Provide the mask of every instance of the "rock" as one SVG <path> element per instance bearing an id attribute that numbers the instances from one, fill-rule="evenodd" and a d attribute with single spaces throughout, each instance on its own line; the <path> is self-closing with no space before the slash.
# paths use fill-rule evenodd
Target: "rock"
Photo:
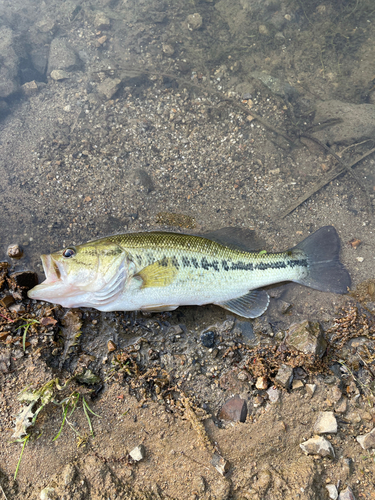
<path id="1" fill-rule="evenodd" d="M 70 46 L 64 38 L 56 38 L 52 40 L 50 47 L 48 63 L 48 75 L 54 70 L 59 70 L 72 71 L 78 68 L 80 64 L 80 62 L 74 50 Z"/>
<path id="2" fill-rule="evenodd" d="M 19 87 L 19 59 L 13 47 L 15 45 L 13 32 L 10 28 L 4 27 L 0 27 L 0 52 L 1 56 L 0 75 L 0 98 L 5 98 L 18 91 Z"/>
<path id="3" fill-rule="evenodd" d="M 33 80 L 34 81 L 27 82 L 21 86 L 21 88 L 24 94 L 28 96 L 31 95 L 35 94 L 38 90 L 38 87 L 35 81 Z"/>
<path id="4" fill-rule="evenodd" d="M 108 30 L 110 27 L 111 23 L 109 18 L 102 12 L 98 12 L 95 17 L 94 22 L 95 28 L 99 30 Z"/>
<path id="5" fill-rule="evenodd" d="M 308 395 L 311 397 L 314 395 L 317 385 L 316 387 L 316 384 L 306 384 L 305 388 Z"/>
<path id="6" fill-rule="evenodd" d="M 348 145 L 373 138 L 375 134 L 375 105 L 371 104 L 355 104 L 333 100 L 317 101 L 314 123 L 317 124 L 328 120 L 337 119 L 342 121 L 332 125 L 326 129 L 314 133 L 314 136 L 321 140 L 325 141 L 328 145 L 337 144 Z"/>
<path id="7" fill-rule="evenodd" d="M 280 313 L 283 314 L 287 314 L 291 308 L 292 306 L 293 305 L 283 300 L 278 300 L 276 304 L 277 304 L 277 308 Z M 275 174 L 280 173 L 278 172 L 274 172 Z M 270 173 L 272 173 L 271 170 Z M 275 169 L 278 170 L 280 169 Z"/>
<path id="8" fill-rule="evenodd" d="M 107 343 L 107 348 L 108 352 L 112 352 L 116 350 L 117 348 L 116 344 L 111 340 L 110 339 Z"/>
<path id="9" fill-rule="evenodd" d="M 10 364 L 11 352 L 9 349 L 5 349 L 0 352 L 0 373 L 7 373 L 9 372 Z"/>
<path id="10" fill-rule="evenodd" d="M 40 75 L 44 75 L 46 71 L 48 60 L 48 46 L 43 46 L 33 49 L 30 53 L 31 60 L 34 68 Z"/>
<path id="11" fill-rule="evenodd" d="M 255 386 L 256 384 L 256 388 L 260 390 L 266 390 L 268 387 L 268 378 L 265 376 L 260 376 L 262 377 L 258 377 Z"/>
<path id="12" fill-rule="evenodd" d="M 275 381 L 288 390 L 289 388 L 293 378 L 293 368 L 287 365 L 283 364 L 282 364 L 277 373 L 275 379 Z"/>
<path id="13" fill-rule="evenodd" d="M 330 442 L 321 436 L 315 436 L 310 439 L 300 444 L 301 449 L 308 455 L 319 455 L 322 457 L 327 457 L 334 458 L 335 456 L 333 448 Z"/>
<path id="14" fill-rule="evenodd" d="M 355 424 L 359 424 L 361 421 L 361 417 L 358 412 L 354 411 L 350 411 L 346 416 L 346 418 L 350 423 Z"/>
<path id="15" fill-rule="evenodd" d="M 277 388 L 273 387 L 270 387 L 267 391 L 268 396 L 271 403 L 275 403 L 279 401 L 280 396 L 280 392 Z"/>
<path id="16" fill-rule="evenodd" d="M 298 390 L 303 388 L 304 386 L 303 382 L 300 380 L 298 380 L 294 379 L 292 383 L 292 390 Z"/>
<path id="17" fill-rule="evenodd" d="M 258 30 L 261 35 L 265 35 L 268 36 L 269 34 L 269 30 L 266 25 L 259 25 Z"/>
<path id="18" fill-rule="evenodd" d="M 6 308 L 9 308 L 13 303 L 14 305 L 15 300 L 13 296 L 11 295 L 6 295 L 1 299 L 0 300 L 0 305 L 1 305 Z"/>
<path id="19" fill-rule="evenodd" d="M 197 30 L 202 27 L 203 21 L 201 15 L 198 13 L 193 13 L 195 14 L 188 15 L 186 19 L 187 25 L 189 30 L 192 31 Z"/>
<path id="20" fill-rule="evenodd" d="M 346 489 L 341 491 L 339 495 L 338 500 L 356 500 L 352 490 L 348 485 Z"/>
<path id="21" fill-rule="evenodd" d="M 215 344 L 215 332 L 211 330 L 208 331 L 204 332 L 203 332 L 200 337 L 200 342 L 201 340 L 202 345 L 208 348 L 213 348 Z"/>
<path id="22" fill-rule="evenodd" d="M 13 304 L 9 306 L 9 310 L 14 313 L 18 314 L 22 314 L 26 312 L 26 308 L 25 308 L 24 304 L 20 303 L 16 304 Z"/>
<path id="23" fill-rule="evenodd" d="M 338 492 L 336 486 L 333 484 L 329 484 L 325 486 L 328 491 L 329 498 L 333 500 L 337 500 L 338 496 Z"/>
<path id="24" fill-rule="evenodd" d="M 58 500 L 58 496 L 55 490 L 56 489 L 51 487 L 47 487 L 43 489 L 40 494 L 40 499 L 43 500 Z"/>
<path id="25" fill-rule="evenodd" d="M 121 84 L 122 80 L 118 78 L 110 79 L 112 78 L 107 78 L 101 83 L 97 86 L 97 91 L 105 96 L 108 100 L 111 99 L 118 90 Z"/>
<path id="26" fill-rule="evenodd" d="M 256 338 L 253 331 L 253 327 L 250 321 L 240 320 L 237 317 L 235 324 L 235 330 L 239 332 L 242 336 L 244 341 L 245 342 L 249 344 L 256 343 Z"/>
<path id="27" fill-rule="evenodd" d="M 56 81 L 60 81 L 62 80 L 69 79 L 70 78 L 70 74 L 67 72 L 63 70 L 53 70 L 50 74 L 51 78 Z"/>
<path id="28" fill-rule="evenodd" d="M 7 251 L 8 256 L 14 259 L 18 259 L 22 257 L 23 253 L 23 251 L 20 245 L 16 244 L 11 244 L 13 245 L 9 245 Z"/>
<path id="29" fill-rule="evenodd" d="M 165 54 L 170 57 L 174 54 L 175 50 L 173 46 L 169 44 L 163 44 L 162 49 L 164 54 Z"/>
<path id="30" fill-rule="evenodd" d="M 132 459 L 137 462 L 143 460 L 145 456 L 145 449 L 144 445 L 140 444 L 140 445 L 131 450 L 129 454 Z"/>
<path id="31" fill-rule="evenodd" d="M 363 435 L 356 436 L 358 437 L 356 438 L 358 442 L 364 450 L 366 450 L 370 448 L 375 448 L 375 428 L 368 433 Z"/>
<path id="32" fill-rule="evenodd" d="M 219 418 L 223 420 L 227 420 L 237 422 L 245 422 L 247 415 L 247 405 L 245 400 L 239 397 L 239 395 L 236 395 L 226 401 L 222 407 L 219 413 Z"/>
<path id="33" fill-rule="evenodd" d="M 226 471 L 227 473 L 229 469 L 229 462 L 226 460 L 216 452 L 215 451 L 212 458 L 211 463 L 221 475 L 225 475 Z"/>
<path id="34" fill-rule="evenodd" d="M 311 322 L 306 320 L 300 323 L 294 324 L 290 326 L 286 339 L 287 345 L 296 349 L 308 355 L 312 354 L 319 357 L 322 357 L 327 347 L 327 343 L 323 335 L 320 324 L 317 322 Z"/>
<path id="35" fill-rule="evenodd" d="M 337 433 L 337 422 L 333 412 L 329 411 L 325 412 L 320 412 L 317 420 L 314 426 L 314 431 L 318 434 L 330 434 Z"/>
<path id="36" fill-rule="evenodd" d="M 274 333 L 273 332 L 270 324 L 265 317 L 259 317 L 254 320 L 253 325 L 253 330 L 254 334 L 263 335 L 267 335 L 271 337 L 273 337 Z"/>

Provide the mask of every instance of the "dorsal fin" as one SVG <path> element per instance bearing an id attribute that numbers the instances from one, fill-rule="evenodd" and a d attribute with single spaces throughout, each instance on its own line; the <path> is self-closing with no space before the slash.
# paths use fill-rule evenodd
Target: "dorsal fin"
<path id="1" fill-rule="evenodd" d="M 251 252 L 260 250 L 266 246 L 265 242 L 263 241 L 257 236 L 255 231 L 249 229 L 234 227 L 226 227 L 206 233 L 197 234 L 197 236 L 201 236 L 208 239 L 234 249 Z"/>

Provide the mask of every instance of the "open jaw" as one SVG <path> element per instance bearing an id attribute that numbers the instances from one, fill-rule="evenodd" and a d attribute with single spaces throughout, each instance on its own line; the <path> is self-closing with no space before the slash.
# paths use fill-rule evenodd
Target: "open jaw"
<path id="1" fill-rule="evenodd" d="M 55 300 L 59 303 L 58 298 L 65 297 L 76 293 L 76 288 L 67 282 L 64 278 L 65 273 L 62 268 L 53 258 L 51 255 L 42 255 L 41 258 L 44 271 L 46 278 L 42 283 L 36 286 L 28 292 L 28 297 L 32 299 L 49 301 L 53 302 Z"/>

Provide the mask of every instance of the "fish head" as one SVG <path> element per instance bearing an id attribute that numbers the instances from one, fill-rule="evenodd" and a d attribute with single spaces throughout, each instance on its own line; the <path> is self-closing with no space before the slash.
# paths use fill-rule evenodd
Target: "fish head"
<path id="1" fill-rule="evenodd" d="M 114 296 L 118 293 L 126 280 L 128 272 L 126 253 L 119 245 L 103 240 L 97 240 L 83 245 L 75 246 L 70 246 L 60 251 L 47 255 L 42 255 L 41 258 L 46 279 L 28 292 L 29 298 L 51 302 L 67 307 L 95 307 L 110 300 L 114 300 Z"/>

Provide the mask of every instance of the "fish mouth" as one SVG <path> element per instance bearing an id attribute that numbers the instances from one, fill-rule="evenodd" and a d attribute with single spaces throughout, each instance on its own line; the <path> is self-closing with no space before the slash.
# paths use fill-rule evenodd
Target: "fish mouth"
<path id="1" fill-rule="evenodd" d="M 62 276 L 64 274 L 58 264 L 53 258 L 51 254 L 47 255 L 41 255 L 41 259 L 44 271 L 46 278 L 43 282 L 36 286 L 32 289 L 28 291 L 28 297 L 32 299 L 43 300 L 47 300 L 51 297 L 58 296 L 66 289 L 66 285 L 63 283 Z"/>

